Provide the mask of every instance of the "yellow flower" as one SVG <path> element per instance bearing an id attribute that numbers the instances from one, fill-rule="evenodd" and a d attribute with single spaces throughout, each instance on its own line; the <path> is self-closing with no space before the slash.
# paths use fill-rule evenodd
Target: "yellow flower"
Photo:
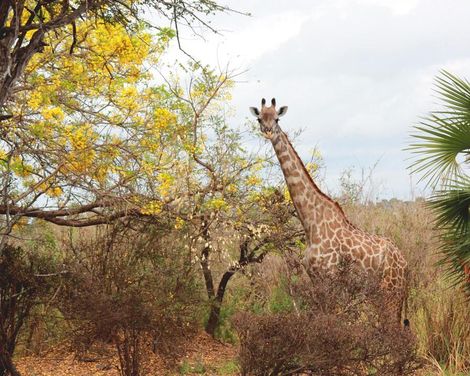
<path id="1" fill-rule="evenodd" d="M 154 112 L 154 118 L 155 120 L 154 125 L 156 129 L 160 130 L 164 130 L 175 125 L 176 123 L 176 115 L 172 113 L 167 109 L 163 108 L 157 108 Z"/>
<path id="2" fill-rule="evenodd" d="M 64 118 L 64 114 L 62 110 L 58 107 L 47 107 L 41 110 L 41 114 L 45 120 L 53 120 L 62 121 Z"/>
<path id="3" fill-rule="evenodd" d="M 147 203 L 147 204 L 142 207 L 141 212 L 142 214 L 149 215 L 155 215 L 161 213 L 163 204 L 159 201 L 154 200 Z"/>
<path id="4" fill-rule="evenodd" d="M 183 228 L 183 227 L 185 223 L 183 219 L 179 217 L 178 217 L 175 222 L 174 228 L 177 229 L 179 229 Z"/>
<path id="5" fill-rule="evenodd" d="M 283 194 L 286 201 L 291 201 L 291 198 L 290 193 L 287 187 L 285 187 L 284 190 Z"/>
<path id="6" fill-rule="evenodd" d="M 50 197 L 58 197 L 62 195 L 63 194 L 63 190 L 59 187 L 50 187 L 45 193 Z"/>
<path id="7" fill-rule="evenodd" d="M 228 209 L 228 205 L 226 201 L 224 199 L 220 198 L 213 198 L 206 203 L 207 207 L 210 208 L 218 210 L 226 210 Z"/>
<path id="8" fill-rule="evenodd" d="M 248 177 L 247 181 L 247 185 L 254 186 L 259 185 L 261 183 L 261 179 L 260 177 L 255 175 L 252 175 Z"/>
<path id="9" fill-rule="evenodd" d="M 30 96 L 29 101 L 28 99 L 28 104 L 33 110 L 37 110 L 40 106 L 42 103 L 42 96 L 40 92 L 38 91 L 33 91 Z"/>
<path id="10" fill-rule="evenodd" d="M 157 180 L 160 182 L 159 191 L 162 197 L 164 197 L 168 196 L 173 185 L 175 179 L 174 176 L 173 176 L 168 173 L 163 172 L 158 175 Z"/>
<path id="11" fill-rule="evenodd" d="M 306 163 L 306 166 L 305 166 L 310 175 L 315 175 L 315 174 L 319 169 L 319 164 L 315 162 L 310 162 Z"/>
<path id="12" fill-rule="evenodd" d="M 17 157 L 13 157 L 11 161 L 10 167 L 13 172 L 18 176 L 23 178 L 26 177 L 30 176 L 33 170 L 33 168 L 24 162 L 21 158 Z"/>

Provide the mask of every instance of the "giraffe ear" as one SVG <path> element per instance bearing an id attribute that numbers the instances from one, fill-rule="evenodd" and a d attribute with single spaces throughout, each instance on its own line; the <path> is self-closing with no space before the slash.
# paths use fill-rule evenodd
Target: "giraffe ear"
<path id="1" fill-rule="evenodd" d="M 278 114 L 279 118 L 280 117 L 285 115 L 287 111 L 288 107 L 289 106 L 283 106 L 279 109 Z"/>
<path id="2" fill-rule="evenodd" d="M 255 117 L 259 116 L 260 112 L 259 112 L 258 108 L 254 107 L 251 107 L 249 108 L 251 113 L 255 116 L 257 116 Z"/>

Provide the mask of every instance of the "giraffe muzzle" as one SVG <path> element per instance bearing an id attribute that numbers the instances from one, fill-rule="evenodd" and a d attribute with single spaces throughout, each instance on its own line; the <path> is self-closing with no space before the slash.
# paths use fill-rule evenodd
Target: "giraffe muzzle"
<path id="1" fill-rule="evenodd" d="M 262 129 L 261 131 L 264 137 L 269 138 L 267 139 L 271 139 L 273 136 L 273 134 L 272 129 Z"/>

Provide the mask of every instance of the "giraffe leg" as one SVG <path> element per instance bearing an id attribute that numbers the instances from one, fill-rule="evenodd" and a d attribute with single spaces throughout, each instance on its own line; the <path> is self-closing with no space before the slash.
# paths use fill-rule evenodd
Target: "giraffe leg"
<path id="1" fill-rule="evenodd" d="M 401 255 L 397 253 L 395 249 L 391 249 L 386 256 L 385 260 L 382 283 L 382 287 L 384 294 L 386 313 L 389 317 L 390 322 L 401 327 L 402 325 L 402 311 L 404 310 L 407 296 L 408 286 L 408 272 L 407 263 Z M 405 317 L 403 323 L 405 326 L 409 326 L 409 320 Z"/>
<path id="2" fill-rule="evenodd" d="M 401 327 L 402 323 L 402 313 L 404 306 L 406 295 L 406 287 L 404 283 L 400 283 L 386 275 L 383 280 L 382 285 L 383 296 L 384 302 L 384 310 L 382 313 L 382 320 L 387 320 L 383 323 L 388 323 L 393 325 L 397 325 Z M 405 317 L 404 323 L 405 327 L 409 325 L 409 320 Z"/>
<path id="3" fill-rule="evenodd" d="M 402 296 L 399 292 L 394 289 L 389 289 L 382 287 L 382 303 L 379 307 L 379 320 L 381 324 L 388 327 L 391 326 L 397 326 L 401 327 L 402 308 L 403 306 L 404 300 Z"/>

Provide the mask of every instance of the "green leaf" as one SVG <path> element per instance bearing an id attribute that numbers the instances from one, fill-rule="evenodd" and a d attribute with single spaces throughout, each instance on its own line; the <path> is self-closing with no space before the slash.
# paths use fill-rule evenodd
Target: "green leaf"
<path id="1" fill-rule="evenodd" d="M 465 265 L 470 265 L 470 177 L 465 173 L 462 164 L 469 163 L 470 151 L 470 83 L 466 80 L 457 77 L 444 70 L 436 80 L 436 89 L 444 106 L 442 110 L 433 112 L 414 128 L 412 136 L 414 140 L 407 149 L 414 155 L 414 161 L 410 167 L 412 172 L 420 175 L 420 179 L 435 189 L 429 203 L 436 217 L 435 227 L 439 234 L 441 259 L 440 264 L 446 268 L 449 279 L 456 285 L 461 284 L 470 295 L 470 284 L 468 280 L 469 276 L 465 274 Z"/>

